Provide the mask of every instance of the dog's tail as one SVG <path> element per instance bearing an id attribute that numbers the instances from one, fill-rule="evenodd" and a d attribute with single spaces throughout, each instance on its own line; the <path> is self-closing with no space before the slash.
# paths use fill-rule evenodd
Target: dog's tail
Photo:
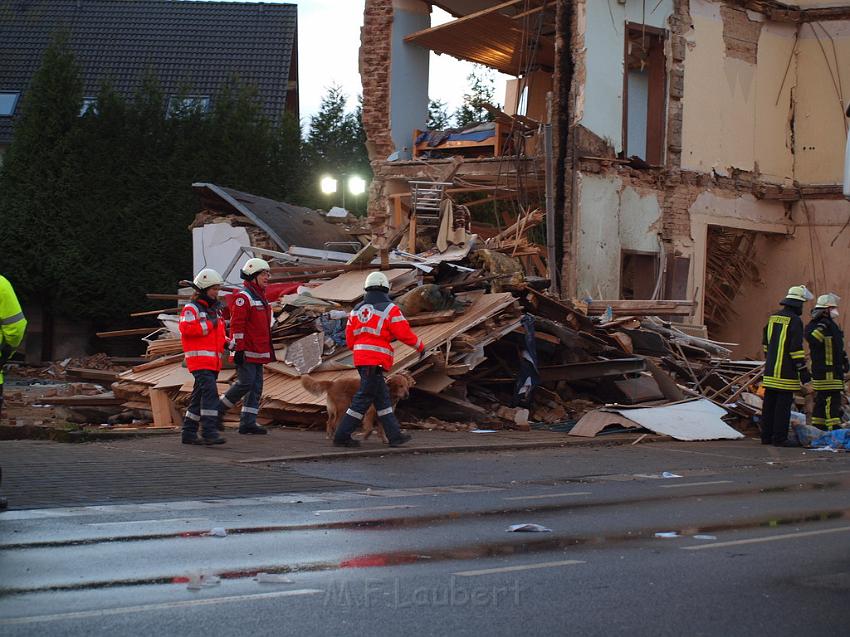
<path id="1" fill-rule="evenodd" d="M 320 381 L 315 379 L 308 375 L 305 375 L 300 378 L 302 386 L 309 392 L 315 395 L 320 395 L 326 393 L 329 387 L 332 385 L 332 381 Z"/>

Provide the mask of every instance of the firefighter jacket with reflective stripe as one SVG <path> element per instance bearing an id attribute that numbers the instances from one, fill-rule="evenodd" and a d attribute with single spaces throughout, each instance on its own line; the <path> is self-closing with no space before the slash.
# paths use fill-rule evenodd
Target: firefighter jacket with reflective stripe
<path id="1" fill-rule="evenodd" d="M 19 347 L 23 339 L 27 323 L 18 300 L 11 284 L 6 278 L 0 275 L 0 357 L 3 357 L 4 350 L 14 350 Z M 0 384 L 3 384 L 2 364 L 0 364 Z"/>
<path id="2" fill-rule="evenodd" d="M 388 371 L 392 368 L 394 357 L 394 350 L 391 343 L 397 339 L 420 352 L 424 349 L 423 343 L 411 329 L 409 324 L 398 307 L 390 299 L 387 293 L 376 291 L 368 291 L 363 301 L 353 309 L 348 318 L 346 329 L 346 344 L 353 352 L 353 360 L 355 367 L 366 366 L 379 366 Z"/>
<path id="3" fill-rule="evenodd" d="M 821 391 L 840 390 L 844 389 L 843 375 L 850 370 L 850 366 L 847 355 L 844 349 L 844 335 L 839 326 L 826 314 L 812 319 L 806 327 L 805 335 L 810 347 L 812 382 L 813 389 Z"/>
<path id="4" fill-rule="evenodd" d="M 208 370 L 218 372 L 221 368 L 221 357 L 224 350 L 226 339 L 225 322 L 221 315 L 222 305 L 218 303 L 211 303 L 205 299 L 199 298 L 185 304 L 180 316 L 179 327 L 186 364 L 189 371 Z"/>
<path id="5" fill-rule="evenodd" d="M 249 281 L 235 295 L 230 309 L 231 319 L 230 326 L 234 352 L 245 352 L 245 361 L 251 363 L 265 364 L 276 360 L 272 342 L 271 330 L 272 312 L 263 290 L 253 282 Z"/>
<path id="6" fill-rule="evenodd" d="M 806 368 L 805 353 L 803 349 L 803 326 L 801 318 L 790 308 L 784 307 L 770 317 L 763 333 L 763 348 L 765 353 L 766 361 L 763 383 L 764 387 L 774 389 L 793 391 L 801 389 L 800 372 Z"/>

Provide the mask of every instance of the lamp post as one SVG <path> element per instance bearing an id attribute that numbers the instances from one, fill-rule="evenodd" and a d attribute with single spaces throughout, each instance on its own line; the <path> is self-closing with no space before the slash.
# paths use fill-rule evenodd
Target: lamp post
<path id="1" fill-rule="evenodd" d="M 347 210 L 345 201 L 346 195 L 346 189 L 355 197 L 364 193 L 366 190 L 367 183 L 363 178 L 357 175 L 350 175 L 342 172 L 341 177 L 344 181 L 347 176 L 347 181 L 342 188 L 342 207 Z M 323 194 L 330 195 L 336 193 L 338 188 L 338 180 L 330 175 L 326 175 L 321 178 L 320 183 L 320 188 Z"/>

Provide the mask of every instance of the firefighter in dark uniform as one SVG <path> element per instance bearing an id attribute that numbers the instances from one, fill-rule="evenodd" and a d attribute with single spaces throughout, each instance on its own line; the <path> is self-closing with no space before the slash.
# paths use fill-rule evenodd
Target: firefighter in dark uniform
<path id="1" fill-rule="evenodd" d="M 766 359 L 763 383 L 765 389 L 761 436 L 762 444 L 772 444 L 776 446 L 793 446 L 787 440 L 791 409 L 794 393 L 810 382 L 811 377 L 807 368 L 803 346 L 804 331 L 801 316 L 804 303 L 813 298 L 804 285 L 789 288 L 787 296 L 780 302 L 782 308 L 770 316 L 763 332 L 763 347 Z"/>
<path id="2" fill-rule="evenodd" d="M 850 369 L 850 362 L 844 348 L 844 334 L 835 321 L 838 316 L 839 297 L 831 293 L 820 296 L 812 313 L 812 319 L 806 327 L 805 336 L 810 348 L 812 375 L 812 387 L 816 393 L 814 409 L 811 421 L 814 426 L 828 431 L 841 425 L 841 398 L 844 387 L 844 376 Z"/>

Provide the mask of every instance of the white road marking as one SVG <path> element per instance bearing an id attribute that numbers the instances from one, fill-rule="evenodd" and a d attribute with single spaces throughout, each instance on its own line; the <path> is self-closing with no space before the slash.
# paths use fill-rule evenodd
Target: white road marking
<path id="1" fill-rule="evenodd" d="M 63 613 L 5 619 L 0 619 L 0 625 L 9 625 L 92 618 L 152 611 L 211 605 L 236 602 L 321 594 L 325 592 L 317 589 L 297 589 L 293 590 L 210 598 L 172 602 L 167 602 L 143 605 L 94 610 Z"/>
<path id="2" fill-rule="evenodd" d="M 719 480 L 717 481 L 710 481 L 687 483 L 673 484 L 657 485 L 663 488 L 678 488 L 698 486 L 702 486 L 722 484 L 729 484 L 734 481 L 728 480 Z"/>
<path id="3" fill-rule="evenodd" d="M 812 473 L 794 474 L 794 477 L 809 477 L 826 476 L 830 476 L 836 474 L 843 474 L 850 473 L 850 469 L 845 470 L 838 470 L 819 472 Z"/>
<path id="4" fill-rule="evenodd" d="M 452 574 L 456 576 L 467 577 L 491 574 L 521 571 L 565 566 L 581 564 L 585 564 L 585 561 L 571 560 L 565 560 L 561 561 L 557 561 L 527 564 L 486 569 L 456 572 Z"/>
<path id="5" fill-rule="evenodd" d="M 112 526 L 131 525 L 150 524 L 174 522 L 189 522 L 208 521 L 210 518 L 202 517 L 195 517 L 193 518 L 181 518 L 159 519 L 140 520 L 136 521 L 110 522 L 105 522 L 87 523 L 86 526 Z"/>
<path id="6" fill-rule="evenodd" d="M 251 498 L 239 498 L 199 501 L 174 501 L 150 504 L 93 505 L 73 507 L 37 509 L 10 510 L 0 513 L 0 521 L 21 520 L 32 520 L 114 514 L 150 514 L 151 510 L 168 512 L 174 515 L 184 511 L 245 506 L 318 503 L 343 500 L 372 499 L 372 495 L 364 491 L 338 491 L 340 492 L 302 493 L 291 493 Z M 419 487 L 402 490 L 409 493 L 408 497 L 446 495 L 498 491 L 503 491 L 503 488 L 470 484 L 447 487 Z M 394 494 L 383 494 L 379 491 L 377 495 L 384 497 L 401 497 Z"/>
<path id="7" fill-rule="evenodd" d="M 684 550 L 702 550 L 749 544 L 767 542 L 804 537 L 829 534 L 850 531 L 850 526 L 842 527 L 790 533 L 757 538 L 753 538 L 693 546 L 680 547 Z"/>
<path id="8" fill-rule="evenodd" d="M 553 498 L 572 496 L 589 495 L 592 493 L 587 491 L 583 491 L 581 492 L 573 492 L 549 494 L 526 496 L 520 496 L 504 497 L 503 500 L 529 500 Z"/>
<path id="9" fill-rule="evenodd" d="M 404 509 L 417 508 L 417 505 L 388 505 L 384 506 L 367 507 L 353 508 L 346 508 L 332 509 L 318 510 L 314 511 L 315 514 L 336 513 L 358 512 L 363 511 L 372 511 L 387 510 Z"/>

